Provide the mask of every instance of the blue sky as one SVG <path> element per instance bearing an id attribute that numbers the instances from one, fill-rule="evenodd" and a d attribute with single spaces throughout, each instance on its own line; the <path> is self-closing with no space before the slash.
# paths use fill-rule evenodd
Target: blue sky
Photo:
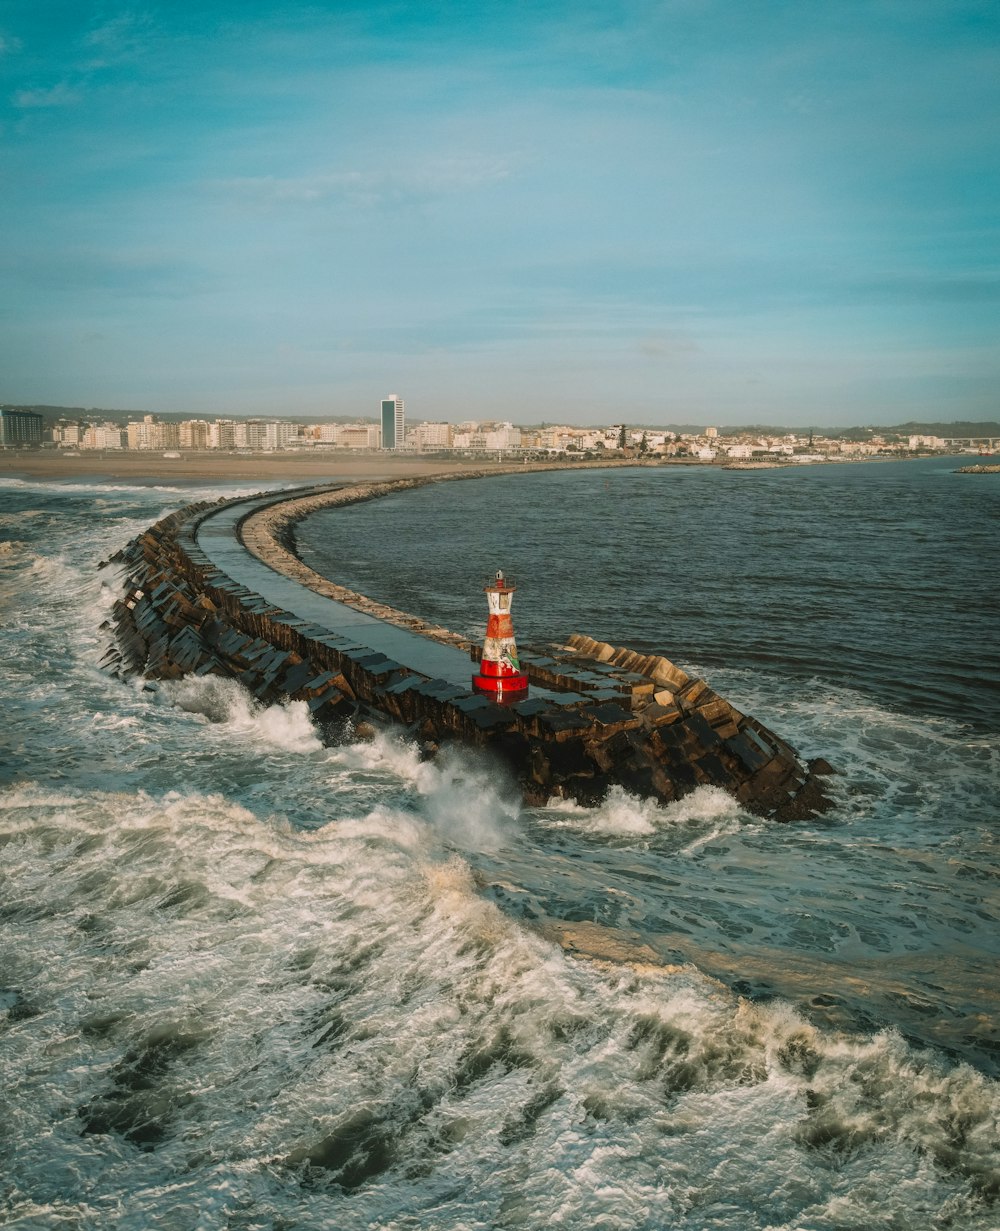
<path id="1" fill-rule="evenodd" d="M 112 4 L 0 1 L 0 400 L 223 414 L 375 414 L 381 395 L 398 391 L 411 418 L 511 418 L 517 421 L 830 425 L 1000 416 L 1000 10 L 994 0 L 677 0 L 454 2 Z"/>

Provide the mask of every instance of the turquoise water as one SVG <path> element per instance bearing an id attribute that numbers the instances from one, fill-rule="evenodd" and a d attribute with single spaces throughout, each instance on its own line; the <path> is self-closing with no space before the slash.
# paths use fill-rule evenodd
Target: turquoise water
<path id="1" fill-rule="evenodd" d="M 326 749 L 299 705 L 257 708 L 234 683 L 198 680 L 143 690 L 99 671 L 115 577 L 95 565 L 162 514 L 205 490 L 5 483 L 0 488 L 3 731 L 0 752 L 0 1069 L 4 1101 L 0 1203 L 6 1225 L 23 1227 L 436 1228 L 583 1226 L 634 1228 L 996 1227 L 998 1216 L 997 960 L 1000 883 L 996 817 L 996 534 L 1000 488 L 938 462 L 786 472 L 614 471 L 442 485 L 312 519 L 299 529 L 303 554 L 349 584 L 469 633 L 483 628 L 482 576 L 501 564 L 519 577 L 514 624 L 523 640 L 574 631 L 665 652 L 812 754 L 837 765 L 837 808 L 820 822 L 779 828 L 743 814 L 724 793 L 704 789 L 667 809 L 617 793 L 598 808 L 525 808 L 493 765 L 462 753 L 429 765 L 398 735 Z"/>

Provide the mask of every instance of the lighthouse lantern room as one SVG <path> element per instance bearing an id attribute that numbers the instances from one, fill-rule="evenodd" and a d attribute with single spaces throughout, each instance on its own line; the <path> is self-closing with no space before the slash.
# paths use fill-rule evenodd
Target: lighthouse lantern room
<path id="1" fill-rule="evenodd" d="M 521 669 L 515 642 L 510 612 L 513 593 L 517 587 L 499 571 L 484 587 L 489 610 L 485 641 L 478 671 L 472 678 L 474 691 L 490 695 L 498 702 L 523 699 L 527 692 L 528 674 Z"/>

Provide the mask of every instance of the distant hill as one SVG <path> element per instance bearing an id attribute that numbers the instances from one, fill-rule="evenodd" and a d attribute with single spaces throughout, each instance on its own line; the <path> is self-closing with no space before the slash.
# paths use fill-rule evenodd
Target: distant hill
<path id="1" fill-rule="evenodd" d="M 815 436 L 854 441 L 863 441 L 875 436 L 887 437 L 917 435 L 952 437 L 1000 436 L 1000 422 L 972 422 L 964 421 L 919 423 L 913 421 L 894 425 L 874 425 L 843 427 L 832 427 L 819 424 L 809 427 L 790 427 L 778 425 L 748 425 L 719 427 L 720 435 L 731 436 L 751 433 L 766 436 L 780 435 L 791 432 L 800 437 L 808 437 L 811 431 Z"/>

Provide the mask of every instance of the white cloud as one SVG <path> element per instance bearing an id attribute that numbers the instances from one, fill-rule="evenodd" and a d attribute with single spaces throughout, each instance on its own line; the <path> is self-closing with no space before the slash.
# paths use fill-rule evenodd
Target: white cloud
<path id="1" fill-rule="evenodd" d="M 13 96 L 14 105 L 23 109 L 58 107 L 77 105 L 82 99 L 82 92 L 64 81 L 51 87 L 19 90 Z"/>

